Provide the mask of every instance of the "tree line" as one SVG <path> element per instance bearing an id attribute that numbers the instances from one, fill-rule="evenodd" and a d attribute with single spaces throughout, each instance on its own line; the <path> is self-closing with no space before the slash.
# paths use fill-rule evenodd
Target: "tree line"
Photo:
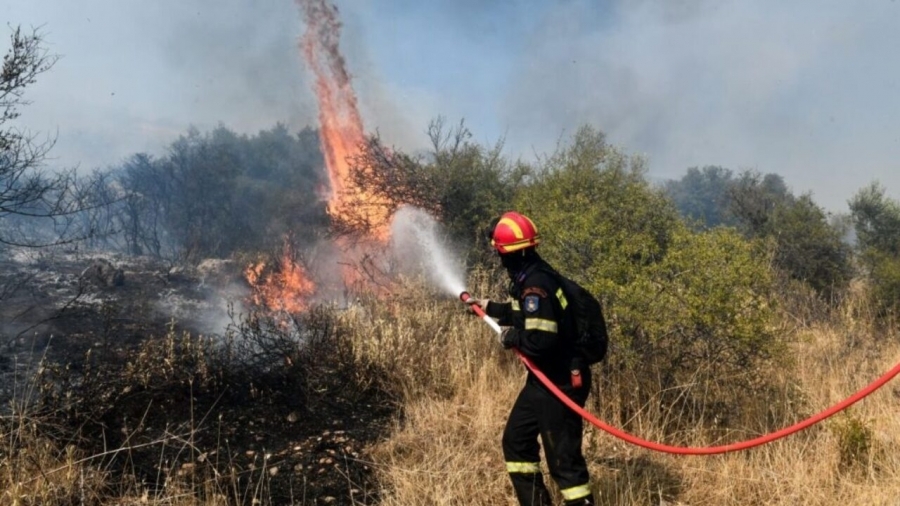
<path id="1" fill-rule="evenodd" d="M 660 393 L 659 386 L 737 378 L 723 395 L 736 398 L 760 380 L 754 368 L 783 352 L 785 344 L 775 330 L 775 305 L 797 293 L 812 293 L 826 308 L 840 301 L 853 279 L 866 279 L 870 301 L 885 322 L 892 322 L 900 300 L 900 207 L 877 182 L 860 190 L 850 201 L 848 217 L 831 217 L 809 194 L 795 195 L 780 176 L 749 171 L 737 173 L 722 167 L 689 168 L 683 177 L 657 186 L 648 181 L 646 160 L 609 143 L 602 131 L 586 125 L 554 152 L 530 162 L 504 156 L 502 142 L 490 146 L 476 143 L 465 124 L 451 125 L 439 118 L 428 126 L 431 149 L 415 154 L 386 146 L 377 135 L 369 138 L 350 161 L 355 182 L 376 193 L 391 212 L 402 203 L 423 207 L 443 223 L 451 242 L 460 246 L 470 267 L 491 268 L 496 265 L 483 230 L 502 212 L 515 208 L 534 218 L 544 232 L 543 254 L 557 267 L 600 296 L 607 309 L 616 351 L 611 366 L 633 371 L 633 364 L 645 364 L 658 374 L 637 391 L 674 396 L 666 403 L 685 402 L 682 392 Z M 310 243 L 334 230 L 325 210 L 326 178 L 317 130 L 307 128 L 294 132 L 279 124 L 253 135 L 239 134 L 222 125 L 206 133 L 191 128 L 158 156 L 139 153 L 110 168 L 79 177 L 74 171 L 52 172 L 45 168 L 45 157 L 53 145 L 9 126 L 24 104 L 24 90 L 56 61 L 42 49 L 40 34 L 14 30 L 0 77 L 0 246 L 43 246 L 71 242 L 185 262 L 264 250 L 280 245 L 285 233 Z M 623 392 L 621 399 L 632 399 L 632 392 Z M 340 233 L 367 233 L 363 228 Z M 647 399 L 633 399 L 634 407 Z"/>
<path id="2" fill-rule="evenodd" d="M 777 173 L 737 172 L 715 166 L 689 168 L 681 178 L 654 187 L 645 180 L 646 162 L 608 144 L 603 133 L 587 126 L 574 135 L 570 145 L 530 163 L 504 156 L 502 142 L 489 146 L 475 143 L 465 124 L 451 125 L 439 117 L 428 126 L 431 149 L 412 155 L 384 145 L 377 136 L 370 137 L 351 162 L 357 182 L 384 197 L 385 205 L 415 204 L 440 218 L 453 242 L 464 245 L 471 264 L 485 260 L 482 230 L 492 217 L 511 207 L 530 208 L 540 201 L 539 215 L 555 210 L 546 221 L 562 248 L 565 263 L 579 272 L 591 273 L 610 258 L 608 249 L 619 244 L 628 263 L 651 264 L 661 259 L 681 226 L 693 234 L 728 228 L 747 240 L 764 245 L 777 274 L 811 288 L 826 298 L 838 297 L 854 277 L 868 276 L 883 312 L 891 312 L 900 290 L 900 207 L 877 182 L 862 189 L 849 201 L 849 216 L 830 216 L 809 194 L 795 195 Z M 139 153 L 110 168 L 81 177 L 74 171 L 48 171 L 45 162 L 54 142 L 11 126 L 26 104 L 25 90 L 58 59 L 46 51 L 40 33 L 13 29 L 0 78 L 0 245 L 39 246 L 79 241 L 135 254 L 191 261 L 272 247 L 286 234 L 312 238 L 328 233 L 329 221 L 325 211 L 326 176 L 317 131 L 309 127 L 293 133 L 281 123 L 254 135 L 238 134 L 222 125 L 206 133 L 192 128 L 169 145 L 162 156 Z M 571 224 L 587 222 L 596 230 L 591 236 L 579 237 Z"/>

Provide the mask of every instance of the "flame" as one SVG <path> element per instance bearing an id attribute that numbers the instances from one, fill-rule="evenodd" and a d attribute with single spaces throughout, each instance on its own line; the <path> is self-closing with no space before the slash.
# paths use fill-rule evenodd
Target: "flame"
<path id="1" fill-rule="evenodd" d="M 249 265 L 244 272 L 245 278 L 251 286 L 252 291 L 250 299 L 253 304 L 259 307 L 264 307 L 272 311 L 283 311 L 293 314 L 301 313 L 309 308 L 309 299 L 315 292 L 316 286 L 310 278 L 303 266 L 292 258 L 291 250 L 286 242 L 283 255 L 277 268 L 267 269 L 267 262 L 260 262 Z"/>
<path id="2" fill-rule="evenodd" d="M 378 280 L 378 268 L 373 268 L 371 252 L 387 244 L 390 238 L 390 217 L 396 205 L 371 191 L 355 180 L 350 161 L 358 157 L 367 141 L 351 80 L 339 48 L 341 24 L 335 7 L 327 0 L 296 0 L 298 6 L 303 10 L 307 28 L 301 42 L 303 56 L 315 76 L 314 89 L 319 106 L 320 142 L 326 165 L 330 187 L 327 206 L 329 217 L 342 228 L 364 232 L 362 237 L 339 237 L 336 243 L 343 252 L 339 261 L 345 290 L 364 288 L 377 293 L 385 293 L 383 280 Z M 284 254 L 277 269 L 268 269 L 265 262 L 251 264 L 245 271 L 245 277 L 253 289 L 251 300 L 255 305 L 296 314 L 305 310 L 317 287 L 302 266 L 293 260 L 287 240 Z"/>
<path id="3" fill-rule="evenodd" d="M 320 137 L 331 189 L 327 210 L 333 220 L 368 230 L 369 238 L 384 245 L 390 237 L 390 203 L 353 180 L 349 161 L 359 154 L 366 141 L 366 136 L 357 104 L 357 100 L 345 62 L 339 48 L 341 25 L 336 8 L 326 0 L 297 0 L 298 5 L 303 9 L 307 26 L 301 45 L 305 59 L 316 78 L 314 88 L 319 106 Z"/>

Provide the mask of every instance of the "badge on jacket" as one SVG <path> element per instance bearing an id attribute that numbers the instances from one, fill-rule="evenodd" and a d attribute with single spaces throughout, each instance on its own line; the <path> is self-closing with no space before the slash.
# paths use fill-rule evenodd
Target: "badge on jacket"
<path id="1" fill-rule="evenodd" d="M 539 307 L 539 303 L 540 297 L 537 295 L 527 295 L 524 300 L 524 310 L 529 313 L 534 313 L 538 311 Z"/>

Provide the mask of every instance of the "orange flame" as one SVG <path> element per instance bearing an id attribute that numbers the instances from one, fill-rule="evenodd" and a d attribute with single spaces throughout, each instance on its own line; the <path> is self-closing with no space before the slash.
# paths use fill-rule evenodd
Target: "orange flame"
<path id="1" fill-rule="evenodd" d="M 370 264 L 367 249 L 387 243 L 390 237 L 390 210 L 395 206 L 355 181 L 350 163 L 361 151 L 367 140 L 350 77 L 339 49 L 341 23 L 338 18 L 337 9 L 326 0 L 295 0 L 304 11 L 307 28 L 301 45 L 305 59 L 316 77 L 314 89 L 319 105 L 320 140 L 330 183 L 330 191 L 327 209 L 329 216 L 336 222 L 367 233 L 366 237 L 339 238 L 338 245 L 344 250 L 340 261 L 345 289 L 359 288 L 368 284 L 370 289 L 383 292 L 383 286 L 378 286 Z M 252 302 L 258 306 L 295 313 L 306 310 L 316 287 L 301 265 L 292 260 L 287 242 L 279 268 L 267 273 L 267 265 L 263 262 L 249 265 L 244 274 L 253 289 Z"/>
<path id="2" fill-rule="evenodd" d="M 267 270 L 265 261 L 249 265 L 244 272 L 245 277 L 251 286 L 252 291 L 250 299 L 253 304 L 274 311 L 283 311 L 293 314 L 301 313 L 309 307 L 309 299 L 315 292 L 316 286 L 311 280 L 302 265 L 292 259 L 290 253 L 290 248 L 286 246 L 278 268 Z"/>
<path id="3" fill-rule="evenodd" d="M 366 139 L 356 97 L 346 65 L 339 49 L 341 23 L 338 18 L 337 9 L 326 0 L 296 0 L 304 11 L 307 27 L 302 43 L 304 57 L 316 77 L 315 90 L 319 106 L 320 138 L 328 172 L 331 189 L 327 210 L 331 217 L 347 224 L 362 225 L 368 229 L 372 239 L 383 244 L 389 239 L 389 203 L 353 180 L 349 160 L 359 153 Z"/>

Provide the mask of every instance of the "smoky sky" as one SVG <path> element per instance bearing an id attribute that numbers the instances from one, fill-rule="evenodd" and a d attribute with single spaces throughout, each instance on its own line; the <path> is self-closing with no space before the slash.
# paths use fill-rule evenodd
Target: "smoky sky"
<path id="1" fill-rule="evenodd" d="M 689 166 L 720 165 L 736 170 L 747 169 L 779 173 L 797 193 L 812 192 L 816 201 L 833 210 L 846 211 L 846 201 L 856 190 L 874 180 L 880 180 L 894 197 L 900 196 L 900 14 L 900 4 L 888 0 L 868 2 L 812 1 L 648 1 L 617 1 L 600 10 L 594 2 L 573 2 L 547 15 L 517 60 L 517 86 L 502 98 L 501 117 L 521 136 L 515 140 L 548 149 L 552 134 L 592 123 L 609 134 L 611 142 L 648 157 L 651 175 L 662 178 L 679 177 Z"/>
<path id="2" fill-rule="evenodd" d="M 861 187 L 878 179 L 896 199 L 900 194 L 900 1 L 848 2 L 844 0 L 578 0 L 486 2 L 471 0 L 411 1 L 337 0 L 344 25 L 342 43 L 368 132 L 378 131 L 391 144 L 413 151 L 427 147 L 427 122 L 440 114 L 455 122 L 464 118 L 476 141 L 492 143 L 503 137 L 507 155 L 532 160 L 535 153 L 547 153 L 585 123 L 599 128 L 624 152 L 645 156 L 652 179 L 678 178 L 691 166 L 713 165 L 781 174 L 796 193 L 812 192 L 815 200 L 831 211 L 846 212 L 846 201 Z M 220 123 L 246 134 L 283 122 L 294 128 L 316 124 L 316 105 L 297 45 L 304 28 L 295 0 L 156 0 L 152 2 L 37 0 L 0 0 L 0 13 L 10 26 L 39 27 L 59 62 L 30 89 L 19 126 L 58 137 L 52 163 L 62 166 L 103 167 L 141 150 L 157 155 L 191 124 L 204 131 Z"/>
<path id="3" fill-rule="evenodd" d="M 185 2 L 170 0 L 143 2 L 35 0 L 17 1 L 0 8 L 10 25 L 39 30 L 50 53 L 60 56 L 55 66 L 30 87 L 24 98 L 32 103 L 21 109 L 20 127 L 57 137 L 50 164 L 91 168 L 115 164 L 134 152 L 162 153 L 167 145 L 193 125 L 203 132 L 221 123 L 238 131 L 252 133 L 280 122 L 299 128 L 314 122 L 316 106 L 297 52 L 297 39 L 302 20 L 291 2 L 251 2 L 236 0 Z"/>

